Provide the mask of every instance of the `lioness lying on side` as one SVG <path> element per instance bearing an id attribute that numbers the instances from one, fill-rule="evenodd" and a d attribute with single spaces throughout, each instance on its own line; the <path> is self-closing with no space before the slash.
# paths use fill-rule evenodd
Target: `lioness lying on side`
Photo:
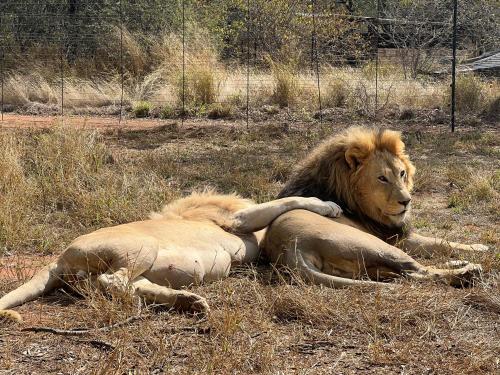
<path id="1" fill-rule="evenodd" d="M 142 298 L 147 302 L 163 304 L 167 306 L 195 312 L 206 312 L 209 306 L 203 297 L 179 288 L 220 279 L 228 275 L 232 265 L 256 261 L 259 253 L 259 243 L 263 236 L 263 231 L 277 216 L 294 209 L 310 210 L 316 214 L 334 217 L 341 213 L 340 207 L 331 202 L 323 202 L 316 198 L 290 197 L 258 205 L 234 195 L 219 195 L 208 191 L 203 193 L 196 193 L 167 205 L 160 214 L 153 214 L 151 219 L 101 229 L 76 238 L 55 262 L 44 268 L 29 281 L 0 299 L 0 319 L 22 321 L 21 316 L 16 312 L 8 309 L 32 300 L 56 288 L 86 279 L 91 280 L 94 286 L 105 290 L 114 289 L 130 292 Z"/>
<path id="2" fill-rule="evenodd" d="M 294 196 L 315 197 L 336 202 L 342 207 L 343 213 L 340 217 L 331 219 L 301 210 L 292 211 L 277 218 L 267 230 L 263 246 L 271 261 L 298 269 L 303 277 L 315 283 L 335 287 L 357 284 L 373 284 L 383 280 L 404 276 L 412 279 L 444 281 L 457 287 L 480 272 L 481 266 L 463 261 L 448 262 L 446 270 L 423 266 L 408 254 L 425 256 L 451 249 L 470 251 L 483 251 L 489 249 L 483 245 L 465 245 L 421 236 L 411 231 L 408 218 L 411 205 L 411 191 L 415 169 L 405 152 L 405 148 L 399 132 L 358 128 L 350 128 L 341 134 L 328 139 L 315 149 L 296 169 L 291 178 L 280 193 L 279 197 Z"/>

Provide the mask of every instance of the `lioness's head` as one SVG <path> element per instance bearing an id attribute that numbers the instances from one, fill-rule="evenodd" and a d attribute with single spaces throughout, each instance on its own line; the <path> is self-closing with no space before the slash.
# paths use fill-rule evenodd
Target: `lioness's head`
<path id="1" fill-rule="evenodd" d="M 324 200 L 332 200 L 344 206 L 347 210 L 369 218 L 384 225 L 399 227 L 405 223 L 411 206 L 411 191 L 415 169 L 405 152 L 405 148 L 399 132 L 387 130 L 378 130 L 356 127 L 347 130 L 325 141 L 314 150 L 299 166 L 280 194 L 280 197 L 296 195 L 307 196 L 315 196 Z"/>

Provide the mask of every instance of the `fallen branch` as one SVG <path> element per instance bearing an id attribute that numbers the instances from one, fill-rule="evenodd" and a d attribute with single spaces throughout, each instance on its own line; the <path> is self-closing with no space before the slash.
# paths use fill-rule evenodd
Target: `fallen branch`
<path id="1" fill-rule="evenodd" d="M 49 327 L 44 326 L 32 327 L 26 327 L 20 330 L 22 331 L 39 332 L 51 333 L 56 335 L 71 336 L 76 336 L 85 334 L 90 333 L 106 331 L 112 329 L 131 323 L 137 320 L 143 319 L 148 316 L 140 315 L 130 317 L 123 321 L 110 325 L 98 328 L 84 329 L 76 329 L 66 330 Z"/>

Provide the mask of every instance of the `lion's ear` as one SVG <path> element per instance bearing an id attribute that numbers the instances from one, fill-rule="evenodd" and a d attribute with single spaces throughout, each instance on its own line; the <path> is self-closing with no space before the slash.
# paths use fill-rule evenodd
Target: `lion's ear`
<path id="1" fill-rule="evenodd" d="M 352 170 L 354 170 L 358 168 L 364 161 L 368 155 L 367 150 L 363 148 L 361 148 L 357 146 L 351 146 L 346 150 L 345 154 L 345 158 L 347 163 Z"/>

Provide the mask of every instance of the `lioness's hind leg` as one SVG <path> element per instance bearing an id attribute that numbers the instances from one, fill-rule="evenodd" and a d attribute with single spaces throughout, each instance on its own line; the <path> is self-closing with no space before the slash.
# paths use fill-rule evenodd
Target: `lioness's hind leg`
<path id="1" fill-rule="evenodd" d="M 140 276 L 131 283 L 135 295 L 137 295 L 144 299 L 148 303 L 155 303 L 164 305 L 168 307 L 172 307 L 183 311 L 187 311 L 195 313 L 206 313 L 210 310 L 208 304 L 204 298 L 194 293 L 183 290 L 177 290 L 173 289 L 153 283 L 144 277 Z"/>
<path id="2" fill-rule="evenodd" d="M 52 263 L 45 267 L 32 277 L 33 278 L 16 289 L 8 293 L 0 298 L 0 320 L 5 319 L 5 320 L 22 321 L 21 315 L 9 309 L 35 299 L 36 298 L 58 287 L 63 285 L 63 272 L 64 268 L 60 261 L 57 263 Z"/>
<path id="3" fill-rule="evenodd" d="M 119 270 L 113 273 L 109 274 L 101 274 L 97 279 L 98 286 L 105 290 L 111 291 L 115 291 L 123 293 L 128 291 L 131 287 L 130 280 L 130 271 L 126 268 L 120 268 Z"/>

